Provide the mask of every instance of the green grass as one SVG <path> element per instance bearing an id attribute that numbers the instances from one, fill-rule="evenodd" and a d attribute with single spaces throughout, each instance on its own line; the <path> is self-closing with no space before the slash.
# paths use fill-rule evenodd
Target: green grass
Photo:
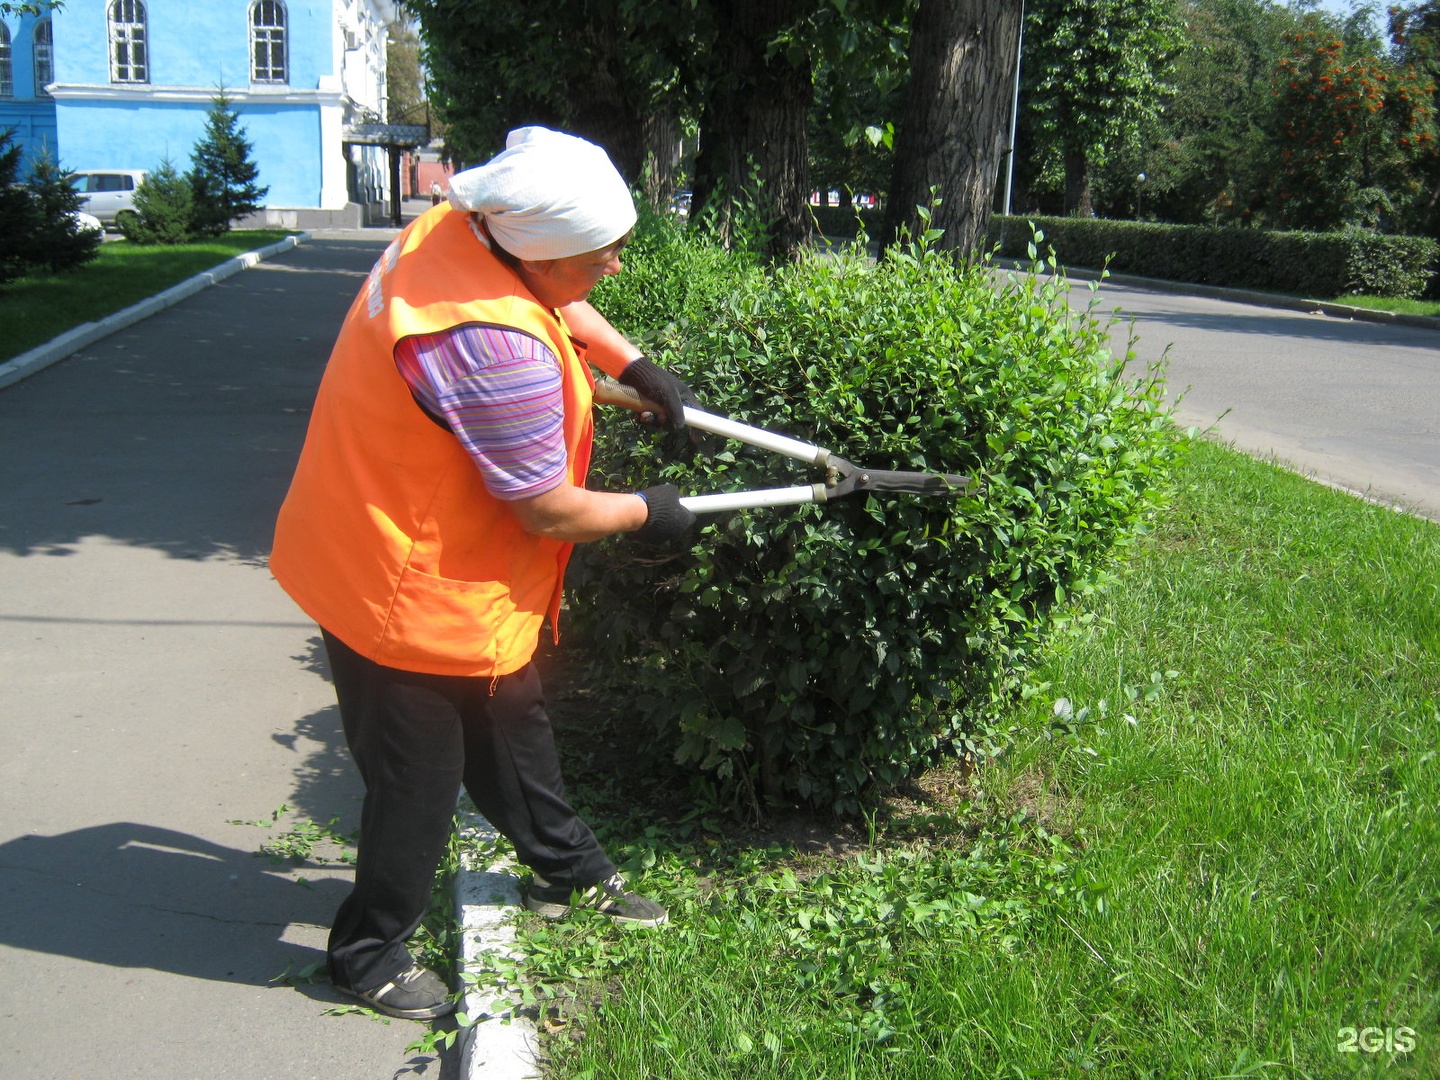
<path id="1" fill-rule="evenodd" d="M 550 1042 L 548 1075 L 559 1078 L 1132 1077 L 1432 1077 L 1440 1074 L 1440 874 L 1440 532 L 1434 524 L 1375 507 L 1211 444 L 1198 444 L 1183 469 L 1178 500 L 1117 586 L 1093 603 L 1076 633 L 1058 644 L 1027 700 L 1015 706 L 1015 750 L 976 777 L 931 777 L 928 802 L 892 798 L 848 851 L 806 855 L 773 840 L 749 842 L 672 791 L 666 804 L 694 806 L 690 813 L 634 813 L 638 784 L 584 759 L 569 768 L 574 792 L 607 825 L 603 836 L 643 890 L 670 905 L 674 924 L 660 931 L 621 933 L 592 919 L 525 927 L 525 996 L 565 1022 Z M 498 960 L 492 982 L 517 970 Z"/>
<path id="2" fill-rule="evenodd" d="M 1357 295 L 1340 297 L 1337 302 L 1353 306 L 1402 314 L 1440 317 L 1440 301 L 1399 299 Z"/>
<path id="3" fill-rule="evenodd" d="M 213 240 L 174 247 L 138 246 L 124 240 L 105 243 L 94 260 L 67 274 L 26 276 L 0 289 L 0 316 L 8 330 L 0 347 L 0 362 L 19 355 L 78 325 L 99 319 L 145 299 L 240 254 L 272 244 L 292 233 L 274 230 L 235 231 Z"/>

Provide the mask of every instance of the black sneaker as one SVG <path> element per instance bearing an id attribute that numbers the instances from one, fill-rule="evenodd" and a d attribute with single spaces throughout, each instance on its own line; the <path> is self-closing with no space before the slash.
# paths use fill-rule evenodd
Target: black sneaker
<path id="1" fill-rule="evenodd" d="M 405 1019 L 424 1020 L 447 1015 L 456 1009 L 457 1003 L 451 999 L 448 987 L 436 973 L 415 962 L 410 968 L 376 989 L 359 993 L 335 982 L 335 988 L 344 995 L 355 998 L 376 1011 L 392 1017 Z"/>
<path id="2" fill-rule="evenodd" d="M 527 909 L 546 918 L 558 919 L 577 909 L 593 909 L 622 924 L 645 927 L 660 926 L 668 921 L 668 913 L 661 905 L 625 890 L 625 882 L 619 873 L 585 890 L 576 890 L 571 887 L 551 884 L 537 874 L 527 891 L 524 902 Z"/>

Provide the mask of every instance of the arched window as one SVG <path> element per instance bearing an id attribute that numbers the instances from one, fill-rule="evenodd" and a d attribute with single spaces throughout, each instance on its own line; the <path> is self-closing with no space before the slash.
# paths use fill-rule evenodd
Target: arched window
<path id="1" fill-rule="evenodd" d="M 109 7 L 109 30 L 111 53 L 111 81 L 119 83 L 148 83 L 148 61 L 146 11 L 143 0 L 114 0 Z"/>
<path id="2" fill-rule="evenodd" d="M 53 47 L 52 40 L 52 24 L 48 18 L 36 24 L 33 36 L 33 49 L 35 96 L 40 97 L 49 96 L 46 87 L 54 81 Z"/>
<path id="3" fill-rule="evenodd" d="M 13 96 L 13 68 L 11 35 L 9 29 L 4 23 L 0 21 L 0 98 L 9 98 Z"/>
<path id="4" fill-rule="evenodd" d="M 286 47 L 286 8 L 280 0 L 257 0 L 250 8 L 250 21 L 252 68 L 251 81 L 263 83 L 284 83 L 288 82 Z"/>

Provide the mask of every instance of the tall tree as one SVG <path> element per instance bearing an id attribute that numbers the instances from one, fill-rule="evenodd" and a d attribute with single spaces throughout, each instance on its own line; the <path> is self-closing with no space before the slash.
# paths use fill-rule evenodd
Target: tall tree
<path id="1" fill-rule="evenodd" d="M 1164 111 L 1142 119 L 1142 139 L 1138 145 L 1120 147 L 1101 168 L 1099 184 L 1111 213 L 1128 206 L 1171 222 L 1217 224 L 1247 220 L 1250 193 L 1266 179 L 1260 171 L 1270 137 L 1270 117 L 1274 110 L 1273 75 L 1277 61 L 1288 51 L 1287 36 L 1300 29 L 1300 14 L 1274 0 L 1182 0 L 1176 10 L 1187 43 L 1177 58 L 1173 75 L 1174 92 L 1166 99 Z"/>
<path id="2" fill-rule="evenodd" d="M 386 54 L 386 122 L 393 124 L 420 124 L 428 121 L 424 74 L 420 60 L 420 41 L 413 26 L 406 20 L 397 20 L 389 25 L 387 31 Z"/>
<path id="3" fill-rule="evenodd" d="M 1108 149 L 1138 140 L 1141 123 L 1161 108 L 1168 92 L 1167 77 L 1182 40 L 1181 29 L 1174 17 L 1172 0 L 1031 0 L 1026 16 L 1022 94 L 1033 144 L 1059 154 L 1065 180 L 1064 211 L 1081 216 L 1092 216 L 1091 167 L 1104 161 Z"/>
<path id="4" fill-rule="evenodd" d="M 915 234 L 926 228 L 942 229 L 940 245 L 962 252 L 972 252 L 986 236 L 999 169 L 1004 158 L 1022 15 L 1022 0 L 921 0 L 911 31 L 909 52 L 911 69 L 904 109 L 895 138 L 895 161 L 883 237 L 888 243 L 903 226 Z M 926 225 L 917 208 L 927 208 L 936 189 L 942 198 Z"/>
<path id="5" fill-rule="evenodd" d="M 30 261 L 34 267 L 51 272 L 71 270 L 95 258 L 103 240 L 103 230 L 82 227 L 77 216 L 85 199 L 73 184 L 74 174 L 63 169 L 46 149 L 32 164 L 25 184 L 38 212 L 37 228 L 32 236 Z"/>
<path id="6" fill-rule="evenodd" d="M 604 145 L 622 174 L 633 184 L 660 173 L 672 178 L 679 138 L 677 122 L 694 84 L 681 70 L 703 52 L 709 6 L 683 0 L 551 0 L 544 4 L 519 5 L 505 0 L 410 0 L 406 7 L 419 19 L 434 108 L 445 124 L 447 152 L 455 163 L 477 163 L 501 150 L 508 130 L 535 123 L 563 129 Z M 657 203 L 669 202 L 668 189 L 651 193 Z"/>
<path id="7" fill-rule="evenodd" d="M 794 26 L 808 11 L 810 0 L 716 0 L 717 21 L 726 30 L 715 39 L 710 83 L 700 116 L 700 149 L 696 160 L 695 205 L 718 213 L 723 231 L 732 224 L 735 199 L 751 200 L 767 228 L 769 249 L 774 256 L 788 257 L 810 236 L 810 220 L 804 209 L 810 192 L 808 148 L 808 115 L 812 100 L 812 60 L 806 48 L 771 49 L 769 44 Z"/>
<path id="8" fill-rule="evenodd" d="M 1368 52 L 1348 47 L 1341 37 L 1321 27 L 1295 35 L 1292 53 L 1280 62 L 1276 80 L 1275 155 L 1266 207 L 1272 220 L 1283 227 L 1322 230 L 1348 226 L 1403 232 L 1421 216 L 1416 209 L 1428 197 L 1423 178 L 1436 153 L 1434 84 L 1423 71 Z"/>
<path id="9" fill-rule="evenodd" d="M 29 269 L 30 240 L 38 226 L 40 219 L 38 209 L 26 188 L 19 183 L 22 149 L 14 140 L 14 129 L 0 130 L 0 284 L 21 276 Z"/>
<path id="10" fill-rule="evenodd" d="M 1390 8 L 1389 32 L 1397 63 L 1414 69 L 1427 81 L 1432 109 L 1440 110 L 1440 0 L 1426 0 L 1409 8 L 1395 7 Z M 1416 200 L 1414 227 L 1425 235 L 1440 236 L 1440 155 L 1432 154 L 1417 165 L 1417 174 L 1426 188 L 1422 197 Z"/>

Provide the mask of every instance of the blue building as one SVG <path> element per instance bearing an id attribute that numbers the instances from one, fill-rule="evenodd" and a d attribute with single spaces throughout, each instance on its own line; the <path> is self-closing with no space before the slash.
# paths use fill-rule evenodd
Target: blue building
<path id="1" fill-rule="evenodd" d="M 167 158 L 183 173 L 217 91 L 223 90 L 236 108 L 259 170 L 258 183 L 269 187 L 261 223 L 293 227 L 366 222 L 380 217 L 390 192 L 396 146 L 422 142 L 423 128 L 399 133 L 376 122 L 385 114 L 385 29 L 397 16 L 392 0 L 203 0 L 66 0 L 64 6 L 44 15 L 0 16 L 0 129 L 13 128 L 28 161 L 48 150 L 66 170 L 151 169 Z"/>

